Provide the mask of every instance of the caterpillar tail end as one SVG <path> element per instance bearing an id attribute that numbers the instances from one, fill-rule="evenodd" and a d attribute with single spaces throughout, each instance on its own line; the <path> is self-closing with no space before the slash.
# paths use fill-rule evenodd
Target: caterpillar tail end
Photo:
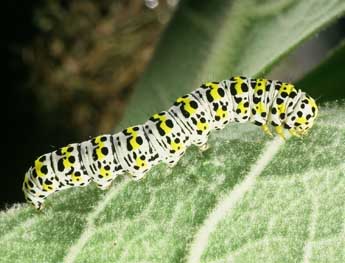
<path id="1" fill-rule="evenodd" d="M 24 194 L 25 200 L 33 207 L 38 211 L 41 211 L 44 207 L 44 198 L 40 195 L 44 194 L 42 190 L 41 190 L 37 187 L 36 182 L 33 178 L 35 178 L 32 173 L 33 173 L 34 167 L 30 167 L 28 171 L 27 171 L 25 175 L 24 180 L 22 187 L 22 190 Z"/>

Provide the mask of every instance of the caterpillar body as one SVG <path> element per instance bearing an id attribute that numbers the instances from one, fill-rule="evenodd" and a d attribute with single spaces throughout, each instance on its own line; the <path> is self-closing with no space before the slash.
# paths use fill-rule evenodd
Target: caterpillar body
<path id="1" fill-rule="evenodd" d="M 75 143 L 39 157 L 25 175 L 23 190 L 26 200 L 38 209 L 42 209 L 45 198 L 55 192 L 75 186 L 87 186 L 92 180 L 102 189 L 107 189 L 115 178 L 120 175 L 129 174 L 135 180 L 139 180 L 154 166 L 161 162 L 174 166 L 183 155 L 190 145 L 196 145 L 202 150 L 207 149 L 207 141 L 210 131 L 223 129 L 226 124 L 233 122 L 251 122 L 261 127 L 265 133 L 272 135 L 269 127 L 273 126 L 277 134 L 284 137 L 284 131 L 288 131 L 294 136 L 304 136 L 312 126 L 318 112 L 317 106 L 313 98 L 300 90 L 296 90 L 292 84 L 274 80 L 262 79 L 254 79 L 240 76 L 236 76 L 219 82 L 211 82 L 203 84 L 192 92 L 177 99 L 169 109 L 153 115 L 143 124 L 134 126 L 112 135 L 102 135 L 81 143 Z"/>

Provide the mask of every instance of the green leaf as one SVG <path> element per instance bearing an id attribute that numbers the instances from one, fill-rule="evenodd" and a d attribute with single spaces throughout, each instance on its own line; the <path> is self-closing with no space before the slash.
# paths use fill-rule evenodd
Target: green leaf
<path id="1" fill-rule="evenodd" d="M 213 133 L 210 138 L 211 148 L 202 154 L 192 146 L 176 167 L 169 169 L 162 164 L 158 165 L 141 181 L 136 183 L 122 178 L 116 179 L 110 191 L 102 192 L 94 186 L 64 191 L 53 195 L 47 200 L 46 209 L 39 214 L 27 205 L 21 205 L 0 213 L 0 262 L 199 262 L 228 262 L 232 257 L 236 261 L 263 261 L 267 262 L 324 261 L 343 262 L 345 258 L 344 251 L 344 190 L 345 185 L 343 160 L 345 133 L 342 121 L 345 117 L 344 105 L 337 106 L 332 104 L 321 109 L 319 118 L 310 135 L 305 140 L 291 139 L 285 143 L 276 138 L 272 140 L 265 137 L 257 128 L 249 124 L 232 124 L 222 131 Z M 179 9 L 164 35 L 150 66 L 138 86 L 123 123 L 140 123 L 155 111 L 167 108 L 174 98 L 192 90 L 205 80 L 220 80 L 236 74 L 242 74 L 255 76 L 265 71 L 306 38 L 321 29 L 345 12 L 345 3 L 339 0 L 281 1 L 246 0 L 240 1 L 196 1 L 182 1 Z"/>

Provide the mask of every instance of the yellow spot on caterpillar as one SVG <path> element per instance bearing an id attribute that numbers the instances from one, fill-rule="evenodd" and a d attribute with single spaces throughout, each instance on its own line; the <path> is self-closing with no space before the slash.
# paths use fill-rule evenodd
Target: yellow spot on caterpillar
<path id="1" fill-rule="evenodd" d="M 266 86 L 267 80 L 265 79 L 258 79 L 256 80 L 255 93 L 256 93 L 260 90 L 264 91 Z"/>
<path id="2" fill-rule="evenodd" d="M 65 168 L 69 168 L 73 166 L 73 164 L 69 161 L 69 157 L 72 156 L 72 152 L 70 152 L 67 150 L 71 147 L 68 145 L 66 146 L 61 148 L 61 153 L 65 155 L 64 159 L 63 160 L 63 164 Z"/>
<path id="3" fill-rule="evenodd" d="M 241 85 L 242 87 L 242 85 L 245 81 L 239 77 L 237 76 L 238 77 L 234 77 L 234 79 L 236 82 L 235 87 L 234 87 L 236 91 L 236 95 L 241 95 L 243 93 L 242 89 Z"/>
<path id="4" fill-rule="evenodd" d="M 242 101 L 238 104 L 237 109 L 238 109 L 242 112 L 240 113 L 245 113 L 247 109 L 248 108 L 244 106 L 244 103 L 246 103 Z"/>
<path id="5" fill-rule="evenodd" d="M 68 158 L 67 158 L 63 160 L 63 164 L 65 168 L 69 168 L 73 166 L 73 164 L 69 162 Z"/>
<path id="6" fill-rule="evenodd" d="M 315 108 L 315 113 L 314 117 L 316 118 L 318 114 L 318 108 L 314 99 L 310 97 L 308 100 L 308 101 L 310 105 L 310 106 Z"/>
<path id="7" fill-rule="evenodd" d="M 147 164 L 145 160 L 143 160 L 139 157 L 136 158 L 136 163 L 138 167 L 143 168 L 147 167 Z"/>
<path id="8" fill-rule="evenodd" d="M 45 175 L 45 174 L 41 172 L 41 168 L 44 166 L 42 162 L 38 161 L 40 160 L 39 159 L 35 160 L 35 168 L 36 172 L 39 177 L 44 177 Z"/>
<path id="9" fill-rule="evenodd" d="M 81 180 L 81 176 L 77 176 L 73 173 L 71 176 L 72 183 L 73 182 L 80 182 Z"/>
<path id="10" fill-rule="evenodd" d="M 294 89 L 294 85 L 293 85 L 289 83 L 282 83 L 282 84 L 279 90 L 279 93 L 286 92 L 288 94 L 290 94 Z"/>
<path id="11" fill-rule="evenodd" d="M 166 121 L 167 119 L 165 115 L 154 114 L 152 117 L 156 120 L 159 120 L 160 122 L 159 127 L 163 130 L 165 134 L 169 134 L 170 133 L 172 129 L 166 125 Z"/>
<path id="12" fill-rule="evenodd" d="M 106 178 L 110 176 L 110 172 L 103 167 L 101 167 L 100 171 L 99 171 L 102 178 Z"/>
<path id="13" fill-rule="evenodd" d="M 218 91 L 219 85 L 211 82 L 207 82 L 209 83 L 206 83 L 206 86 L 210 88 L 211 88 L 210 93 L 211 97 L 216 101 L 221 99 L 222 98 L 219 94 Z"/>
<path id="14" fill-rule="evenodd" d="M 303 115 L 302 117 L 298 117 L 296 120 L 297 122 L 301 124 L 305 124 L 307 121 L 307 120 Z"/>
<path id="15" fill-rule="evenodd" d="M 310 101 L 311 106 L 313 106 L 317 108 L 317 106 L 314 99 L 312 98 L 308 98 L 309 103 Z"/>
<path id="16" fill-rule="evenodd" d="M 264 103 L 263 102 L 259 102 L 256 107 L 256 110 L 259 115 L 264 112 L 266 112 L 266 107 Z"/>
<path id="17" fill-rule="evenodd" d="M 286 108 L 284 104 L 283 103 L 279 105 L 277 105 L 277 109 L 279 114 L 284 113 L 286 113 Z"/>
<path id="18" fill-rule="evenodd" d="M 42 187 L 43 190 L 48 192 L 53 191 L 53 185 L 49 185 L 45 183 L 44 184 L 43 182 Z"/>
<path id="19" fill-rule="evenodd" d="M 135 127 L 130 127 L 126 129 L 126 132 L 130 134 L 131 134 L 132 138 L 130 140 L 130 145 L 132 146 L 133 150 L 137 150 L 140 146 L 137 142 L 138 133 L 133 128 Z"/>
<path id="20" fill-rule="evenodd" d="M 197 129 L 201 131 L 203 131 L 207 129 L 208 127 L 208 123 L 203 123 L 199 121 L 198 123 L 197 121 Z"/>
<path id="21" fill-rule="evenodd" d="M 181 150 L 183 147 L 184 146 L 180 143 L 175 143 L 173 140 L 170 145 L 172 150 L 176 151 L 176 152 Z"/>
<path id="22" fill-rule="evenodd" d="M 100 139 L 104 136 L 98 136 L 95 138 L 95 142 L 96 142 L 98 147 L 97 148 L 96 150 L 97 160 L 102 160 L 106 157 L 105 156 L 102 152 L 101 150 L 104 146 L 105 145 L 103 141 Z"/>
<path id="23" fill-rule="evenodd" d="M 216 111 L 216 116 L 217 116 L 222 119 L 222 118 L 226 118 L 228 114 L 228 112 L 223 110 L 220 106 Z"/>
<path id="24" fill-rule="evenodd" d="M 180 103 L 184 103 L 184 107 L 183 105 L 184 110 L 188 112 L 191 116 L 192 115 L 196 112 L 196 109 L 192 108 L 190 104 L 191 100 L 189 98 L 185 98 L 181 97 L 177 99 L 176 102 Z"/>
<path id="25" fill-rule="evenodd" d="M 69 153 L 68 150 L 69 146 L 66 146 L 61 148 L 61 152 L 64 154 L 68 154 Z"/>

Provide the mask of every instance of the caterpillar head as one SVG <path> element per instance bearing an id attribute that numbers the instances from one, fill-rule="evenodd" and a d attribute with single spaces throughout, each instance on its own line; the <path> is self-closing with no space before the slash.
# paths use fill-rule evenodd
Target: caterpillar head
<path id="1" fill-rule="evenodd" d="M 303 92 L 295 107 L 293 111 L 289 114 L 285 123 L 285 127 L 289 130 L 292 135 L 297 136 L 301 136 L 306 135 L 309 129 L 313 126 L 315 118 L 316 118 L 318 113 L 318 109 L 314 99 L 305 93 Z"/>

